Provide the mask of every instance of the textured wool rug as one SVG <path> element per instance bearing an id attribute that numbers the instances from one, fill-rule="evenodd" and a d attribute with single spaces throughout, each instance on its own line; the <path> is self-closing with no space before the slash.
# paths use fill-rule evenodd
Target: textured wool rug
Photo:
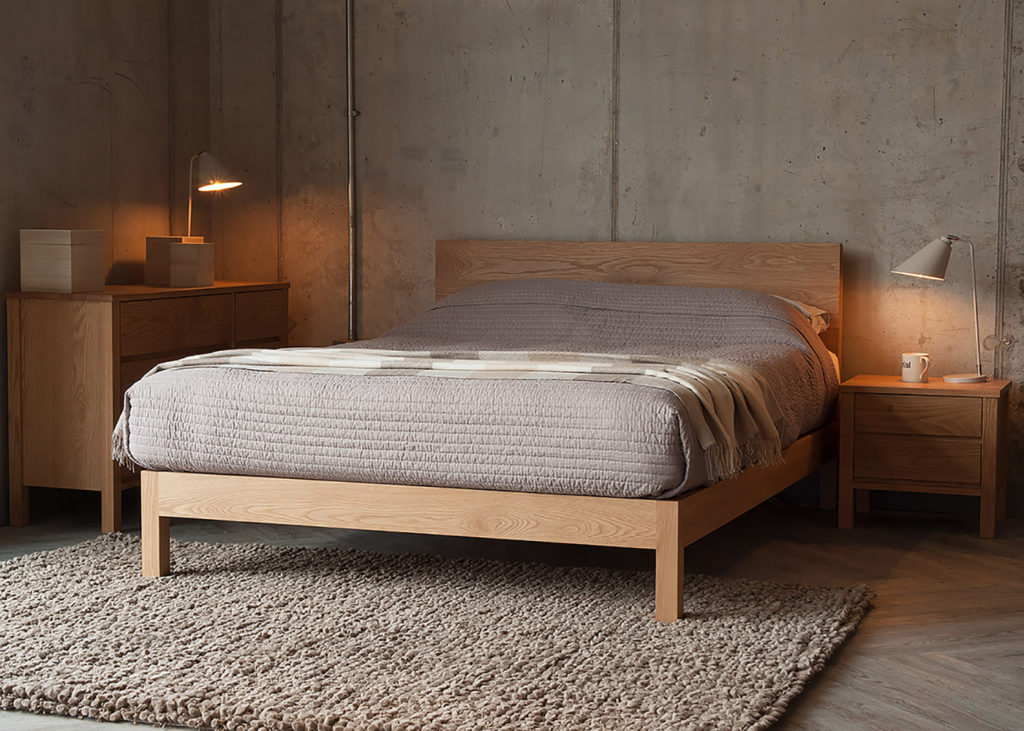
<path id="1" fill-rule="evenodd" d="M 653 578 L 650 573 L 333 550 L 173 542 L 174 576 L 157 579 L 141 577 L 138 538 L 115 535 L 0 563 L 0 708 L 103 719 L 235 729 L 443 729 L 604 729 L 763 728 L 773 723 L 868 611 L 871 595 L 866 588 L 819 588 L 692 576 L 687 583 L 687 618 L 670 625 L 653 621 Z"/>

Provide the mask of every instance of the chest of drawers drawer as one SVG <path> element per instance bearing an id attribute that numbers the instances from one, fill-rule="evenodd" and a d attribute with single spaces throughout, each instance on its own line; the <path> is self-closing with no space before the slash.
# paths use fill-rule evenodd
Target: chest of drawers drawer
<path id="1" fill-rule="evenodd" d="M 169 353 L 231 347 L 233 338 L 235 294 L 226 293 L 210 295 L 129 301 L 120 304 L 120 341 L 121 357 L 126 358 L 153 353 Z"/>

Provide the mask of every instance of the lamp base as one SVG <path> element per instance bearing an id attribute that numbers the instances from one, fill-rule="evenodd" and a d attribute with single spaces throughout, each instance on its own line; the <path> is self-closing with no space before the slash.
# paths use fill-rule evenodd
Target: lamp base
<path id="1" fill-rule="evenodd" d="M 943 376 L 943 381 L 954 383 L 981 383 L 989 381 L 990 377 L 986 375 L 972 374 L 951 374 Z"/>
<path id="2" fill-rule="evenodd" d="M 214 258 L 215 244 L 204 241 L 203 237 L 159 236 L 146 236 L 145 282 L 147 286 L 164 287 L 202 287 L 214 285 Z"/>

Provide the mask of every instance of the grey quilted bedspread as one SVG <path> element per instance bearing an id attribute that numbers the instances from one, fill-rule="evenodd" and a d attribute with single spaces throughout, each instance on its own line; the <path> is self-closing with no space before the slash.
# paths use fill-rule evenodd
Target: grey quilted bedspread
<path id="1" fill-rule="evenodd" d="M 624 383 L 575 381 L 463 380 L 404 375 L 342 375 L 196 368 L 159 372 L 138 382 L 126 393 L 130 459 L 146 469 L 446 486 L 627 497 L 667 497 L 706 482 L 706 472 L 679 400 L 669 391 Z M 756 368 L 767 380 L 783 412 L 778 427 L 784 446 L 824 422 L 837 391 L 837 378 L 828 353 L 803 316 L 777 298 L 742 290 L 663 287 L 546 280 L 524 280 L 484 285 L 446 298 L 418 318 L 358 347 L 398 350 L 526 350 L 642 354 L 682 360 L 707 359 L 730 361 Z"/>

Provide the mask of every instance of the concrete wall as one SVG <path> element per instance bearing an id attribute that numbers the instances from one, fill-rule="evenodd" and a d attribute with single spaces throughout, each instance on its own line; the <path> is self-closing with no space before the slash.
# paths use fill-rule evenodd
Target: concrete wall
<path id="1" fill-rule="evenodd" d="M 348 266 L 345 26 L 344 3 L 319 0 L 213 0 L 210 5 L 212 145 L 224 162 L 242 176 L 246 184 L 213 202 L 211 238 L 218 244 L 217 276 L 240 280 L 288 280 L 290 284 L 291 345 L 322 345 L 346 338 L 348 323 Z"/>
<path id="2" fill-rule="evenodd" d="M 997 0 L 959 4 L 938 0 L 835 2 L 724 0 L 713 3 L 625 0 L 503 2 L 362 0 L 356 6 L 359 214 L 361 233 L 361 334 L 373 337 L 432 303 L 432 241 L 452 237 L 678 240 L 840 241 L 846 248 L 845 374 L 896 371 L 900 351 L 930 350 L 938 373 L 973 369 L 970 273 L 966 252 L 956 251 L 947 282 L 931 284 L 889 274 L 890 269 L 932 238 L 945 232 L 971 237 L 977 244 L 984 369 L 1015 379 L 1015 478 L 1022 479 L 1020 385 L 1024 378 L 1020 348 L 997 353 L 998 336 L 1020 335 L 1024 220 L 1021 192 L 1024 121 L 1019 40 L 1012 55 L 1015 106 L 1004 124 L 1004 63 L 1010 22 L 1021 39 L 1021 6 Z M 1018 514 L 1024 509 L 1020 485 L 1011 493 Z"/>

